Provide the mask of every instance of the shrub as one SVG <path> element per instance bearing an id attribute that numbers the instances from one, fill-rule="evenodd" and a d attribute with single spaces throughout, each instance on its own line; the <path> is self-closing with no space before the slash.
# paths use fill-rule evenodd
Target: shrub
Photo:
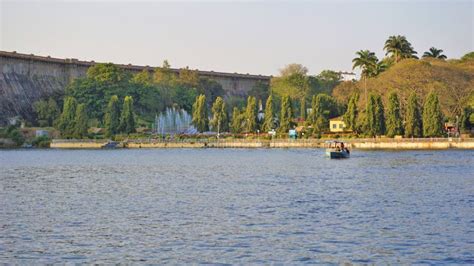
<path id="1" fill-rule="evenodd" d="M 40 137 L 36 137 L 32 142 L 32 145 L 39 148 L 48 148 L 50 145 L 50 141 L 49 137 L 45 136 L 38 136 Z"/>

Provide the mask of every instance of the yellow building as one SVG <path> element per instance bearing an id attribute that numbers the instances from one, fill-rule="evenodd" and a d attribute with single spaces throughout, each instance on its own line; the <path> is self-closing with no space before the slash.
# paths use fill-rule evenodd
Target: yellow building
<path id="1" fill-rule="evenodd" d="M 330 132 L 344 132 L 346 126 L 343 120 L 343 117 L 341 116 L 339 117 L 337 117 L 330 119 Z"/>

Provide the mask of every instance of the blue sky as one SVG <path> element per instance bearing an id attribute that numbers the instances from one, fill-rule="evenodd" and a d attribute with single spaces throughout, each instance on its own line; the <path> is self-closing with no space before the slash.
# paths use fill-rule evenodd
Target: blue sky
<path id="1" fill-rule="evenodd" d="M 432 46 L 443 49 L 449 58 L 457 58 L 474 49 L 474 1 L 303 1 L 254 2 L 246 1 L 206 2 L 194 1 L 190 2 L 74 1 L 10 1 L 0 0 L 0 50 L 96 61 L 101 62 L 129 63 L 156 66 L 166 59 L 175 67 L 231 72 L 275 75 L 285 64 L 300 63 L 307 67 L 312 75 L 324 69 L 351 70 L 351 61 L 356 51 L 362 49 L 372 50 L 380 57 L 384 56 L 383 45 L 389 35 L 404 34 L 420 55 Z"/>

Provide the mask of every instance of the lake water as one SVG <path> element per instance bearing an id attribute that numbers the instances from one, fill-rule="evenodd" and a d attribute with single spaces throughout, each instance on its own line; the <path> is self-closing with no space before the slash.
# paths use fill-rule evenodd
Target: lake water
<path id="1" fill-rule="evenodd" d="M 0 262 L 35 263 L 104 263 L 127 262 L 158 263 L 346 263 L 474 263 L 474 151 L 354 151 L 352 158 L 345 160 L 330 160 L 325 158 L 323 149 L 257 149 L 253 150 L 211 149 L 169 150 L 0 150 Z"/>

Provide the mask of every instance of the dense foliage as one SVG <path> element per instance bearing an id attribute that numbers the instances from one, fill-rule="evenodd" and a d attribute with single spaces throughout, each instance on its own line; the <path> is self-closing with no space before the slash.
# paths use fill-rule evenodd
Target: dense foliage
<path id="1" fill-rule="evenodd" d="M 408 137 L 421 137 L 422 135 L 422 124 L 421 111 L 419 106 L 417 96 L 413 91 L 409 97 L 407 106 L 406 110 L 405 121 L 405 136 Z"/>
<path id="2" fill-rule="evenodd" d="M 119 133 L 120 119 L 120 113 L 119 100 L 117 95 L 113 95 L 110 99 L 107 106 L 105 117 L 105 122 L 106 136 L 108 136 L 109 137 Z"/>
<path id="3" fill-rule="evenodd" d="M 196 99 L 193 105 L 192 118 L 192 122 L 195 128 L 200 132 L 204 132 L 208 130 L 208 122 L 209 124 L 206 102 L 206 96 L 202 94 L 195 98 Z"/>
<path id="4" fill-rule="evenodd" d="M 126 134 L 134 133 L 136 131 L 135 128 L 135 121 L 133 109 L 133 98 L 130 96 L 126 96 L 124 99 L 123 107 L 122 109 L 119 128 L 121 132 L 125 133 Z"/>
<path id="5" fill-rule="evenodd" d="M 227 113 L 226 105 L 222 97 L 218 96 L 220 97 L 217 97 L 211 108 L 212 114 L 212 118 L 210 122 L 210 126 L 211 125 L 213 130 L 217 132 L 224 132 L 228 130 L 228 126 Z"/>
<path id="6" fill-rule="evenodd" d="M 436 93 L 432 92 L 427 96 L 424 106 L 423 111 L 423 135 L 426 137 L 434 137 L 442 135 L 443 129 L 442 123 L 443 117 L 440 108 L 438 97 Z"/>
<path id="7" fill-rule="evenodd" d="M 38 123 L 39 126 L 44 127 L 49 127 L 54 125 L 60 114 L 60 110 L 58 106 L 56 101 L 51 97 L 49 99 L 45 100 L 40 100 L 36 102 L 33 104 L 33 108 L 37 115 Z"/>
<path id="8" fill-rule="evenodd" d="M 291 100 L 289 96 L 283 96 L 282 98 L 280 112 L 280 120 L 279 131 L 282 133 L 287 133 L 289 130 L 291 126 L 291 121 L 293 114 L 291 102 Z"/>
<path id="9" fill-rule="evenodd" d="M 146 69 L 134 75 L 131 75 L 113 64 L 98 64 L 93 66 L 89 69 L 85 78 L 76 79 L 66 90 L 66 96 L 72 96 L 80 103 L 86 104 L 89 116 L 97 119 L 100 123 L 104 122 L 107 103 L 113 95 L 117 95 L 119 99 L 123 99 L 127 96 L 131 96 L 134 101 L 134 106 L 138 121 L 144 126 L 148 126 L 153 120 L 156 114 L 161 112 L 167 107 L 176 106 L 191 112 L 193 102 L 196 96 L 200 94 L 205 94 L 208 100 L 208 105 L 219 96 L 223 96 L 224 92 L 221 85 L 215 81 L 198 77 L 197 72 L 187 68 L 181 69 L 178 74 L 169 69 L 169 64 L 166 61 L 163 66 L 153 71 Z"/>
<path id="10" fill-rule="evenodd" d="M 308 74 L 307 68 L 299 64 L 290 64 L 280 70 L 280 75 L 276 77 L 272 78 L 270 87 L 273 97 L 273 99 L 277 104 L 281 102 L 284 96 L 289 96 L 294 105 L 295 109 L 293 110 L 299 110 L 299 113 L 294 113 L 295 117 L 299 117 L 304 118 L 306 115 L 306 103 L 312 100 L 313 95 L 316 95 L 322 93 L 329 95 L 332 93 L 334 87 L 341 83 L 342 77 L 340 73 L 335 71 L 327 70 L 322 71 L 320 74 L 313 76 Z"/>
<path id="11" fill-rule="evenodd" d="M 275 128 L 274 120 L 273 101 L 272 95 L 270 95 L 267 99 L 265 109 L 263 125 L 262 130 L 263 128 L 263 132 L 268 132 Z"/>
<path id="12" fill-rule="evenodd" d="M 245 121 L 244 119 L 245 127 L 245 132 L 255 132 L 257 129 L 257 105 L 255 97 L 251 96 L 249 96 L 247 102 L 245 113 Z"/>
<path id="13" fill-rule="evenodd" d="M 346 125 L 346 129 L 355 132 L 357 132 L 357 117 L 359 113 L 358 110 L 357 103 L 359 99 L 359 94 L 357 93 L 353 93 L 353 94 L 349 100 L 347 110 L 343 117 Z"/>
<path id="14" fill-rule="evenodd" d="M 442 112 L 449 119 L 454 120 L 456 116 L 460 116 L 463 110 L 474 98 L 474 60 L 458 61 L 443 60 L 426 58 L 421 60 L 409 59 L 403 60 L 392 66 L 383 73 L 375 77 L 355 82 L 343 82 L 335 88 L 332 95 L 340 102 L 347 102 L 350 95 L 355 92 L 361 93 L 361 96 L 365 94 L 365 87 L 368 93 L 373 92 L 382 95 L 383 99 L 388 99 L 388 92 L 395 91 L 398 95 L 401 103 L 402 109 L 405 108 L 408 101 L 408 97 L 414 92 L 419 99 L 424 99 L 429 92 L 433 91 L 438 94 Z M 361 97 L 358 105 L 361 110 L 365 105 L 366 97 Z"/>
<path id="15" fill-rule="evenodd" d="M 386 135 L 389 137 L 393 137 L 397 135 L 403 135 L 403 120 L 401 115 L 401 111 L 400 104 L 398 96 L 396 92 L 393 92 L 389 95 L 387 112 L 386 119 L 386 128 L 387 130 Z"/>
<path id="16" fill-rule="evenodd" d="M 75 133 L 75 122 L 77 103 L 76 99 L 72 97 L 67 97 L 64 102 L 63 111 L 60 117 L 58 125 L 58 129 L 60 130 L 62 136 L 67 138 L 71 138 L 74 137 Z"/>

